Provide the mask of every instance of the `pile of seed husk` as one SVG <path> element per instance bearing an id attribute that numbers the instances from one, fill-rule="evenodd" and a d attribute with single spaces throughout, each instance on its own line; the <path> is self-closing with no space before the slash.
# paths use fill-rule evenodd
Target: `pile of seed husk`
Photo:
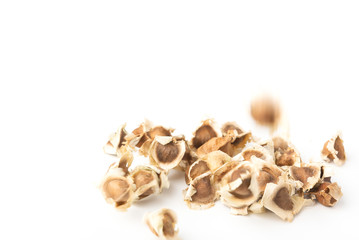
<path id="1" fill-rule="evenodd" d="M 333 162 L 339 165 L 343 164 L 346 160 L 342 137 L 339 133 L 325 143 L 321 153 L 324 161 L 316 162 L 303 162 L 299 152 L 287 137 L 273 134 L 269 139 L 261 139 L 255 136 L 249 131 L 244 130 L 236 122 L 229 122 L 219 125 L 212 119 L 206 119 L 200 123 L 189 140 L 182 135 L 173 135 L 174 129 L 154 124 L 146 120 L 130 133 L 125 129 L 126 125 L 120 126 L 116 132 L 112 134 L 104 147 L 105 153 L 117 156 L 118 160 L 110 166 L 101 183 L 101 189 L 106 200 L 120 210 L 127 210 L 133 202 L 140 201 L 148 196 L 161 193 L 164 188 L 169 188 L 168 171 L 182 171 L 187 188 L 183 190 L 183 200 L 190 209 L 207 209 L 214 206 L 218 199 L 229 208 L 231 213 L 237 215 L 247 215 L 251 213 L 262 213 L 269 210 L 282 219 L 288 221 L 292 221 L 294 216 L 300 212 L 303 207 L 312 205 L 316 202 L 330 207 L 335 205 L 342 196 L 341 189 L 336 182 L 332 182 L 333 168 L 327 162 Z M 260 124 L 268 126 L 275 129 L 281 124 L 281 111 L 278 103 L 270 99 L 261 98 L 252 101 L 251 110 L 252 117 Z M 131 170 L 131 166 L 134 159 L 134 151 L 150 160 L 148 165 L 140 165 Z"/>

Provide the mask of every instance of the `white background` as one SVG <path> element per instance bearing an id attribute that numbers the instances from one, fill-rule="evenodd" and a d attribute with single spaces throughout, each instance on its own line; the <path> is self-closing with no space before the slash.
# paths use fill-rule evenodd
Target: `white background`
<path id="1" fill-rule="evenodd" d="M 167 207 L 176 211 L 179 219 L 180 237 L 184 239 L 215 239 L 236 238 L 271 239 L 324 239 L 353 238 L 357 236 L 358 196 L 358 88 L 355 83 L 359 80 L 359 1 L 176 1 L 5 1 L 0 2 L 0 191 L 0 239 L 156 239 L 141 220 L 145 212 Z M 248 113 L 248 104 L 253 95 L 262 91 L 269 91 L 281 98 L 290 122 L 291 140 L 301 152 L 304 160 L 318 159 L 323 142 L 338 130 L 342 130 L 348 159 L 343 167 L 337 167 L 334 179 L 341 186 L 344 196 L 334 208 L 327 208 L 318 204 L 304 209 L 291 223 L 283 222 L 273 214 L 235 216 L 219 201 L 212 209 L 200 211 L 189 210 L 183 201 L 181 192 L 185 187 L 183 176 L 177 172 L 170 173 L 171 188 L 158 196 L 151 197 L 134 205 L 125 213 L 118 212 L 104 201 L 96 185 L 113 159 L 103 153 L 102 147 L 108 137 L 122 122 L 127 122 L 129 132 L 146 117 L 155 123 L 176 128 L 176 133 L 185 133 L 187 138 L 205 116 L 215 117 L 219 122 L 236 121 L 244 128 L 261 137 L 268 136 L 268 132 L 254 124 Z"/>

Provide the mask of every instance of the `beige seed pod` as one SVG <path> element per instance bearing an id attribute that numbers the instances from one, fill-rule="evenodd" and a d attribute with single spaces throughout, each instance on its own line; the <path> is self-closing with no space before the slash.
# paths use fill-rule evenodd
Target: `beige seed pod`
<path id="1" fill-rule="evenodd" d="M 320 203 L 325 206 L 334 206 L 339 200 L 342 196 L 341 188 L 339 187 L 337 183 L 324 182 L 320 184 L 318 188 L 314 193 L 315 196 L 319 203 Z"/>
<path id="2" fill-rule="evenodd" d="M 301 183 L 303 191 L 306 192 L 313 188 L 320 180 L 321 174 L 321 164 L 317 163 L 308 163 L 306 164 L 302 163 L 301 167 L 293 166 L 292 165 L 289 169 L 289 173 L 292 178 L 296 181 L 298 181 Z"/>
<path id="3" fill-rule="evenodd" d="M 288 180 L 284 181 L 280 180 L 278 184 L 272 183 L 268 183 L 264 192 L 262 199 L 263 204 L 265 208 L 271 211 L 281 218 L 286 221 L 293 221 L 294 215 L 298 213 L 302 208 L 304 206 L 312 202 L 312 200 L 308 199 L 304 199 L 304 197 L 297 194 L 295 194 L 295 189 L 292 183 Z"/>
<path id="4" fill-rule="evenodd" d="M 211 139 L 215 137 L 219 137 L 222 136 L 220 131 L 216 123 L 212 119 L 208 119 L 203 121 L 201 125 L 197 128 L 193 134 L 194 136 L 191 140 L 190 144 L 194 149 L 198 149 L 200 147 L 205 143 Z"/>
<path id="5" fill-rule="evenodd" d="M 135 186 L 131 178 L 127 176 L 121 168 L 110 168 L 101 182 L 100 187 L 104 196 L 105 200 L 109 203 L 114 205 L 118 209 L 122 211 L 127 210 L 131 205 L 134 200 L 135 195 L 134 194 Z"/>
<path id="6" fill-rule="evenodd" d="M 178 234 L 179 230 L 177 224 L 177 217 L 175 212 L 171 210 L 166 208 L 162 208 L 162 209 L 149 213 L 148 213 L 144 216 L 144 220 L 147 225 L 154 235 L 155 234 L 159 239 L 168 240 L 173 240 L 178 239 Z"/>
<path id="7" fill-rule="evenodd" d="M 136 199 L 140 200 L 148 196 L 153 194 L 157 194 L 161 193 L 163 188 L 169 188 L 169 182 L 166 173 L 155 167 L 151 166 L 146 166 L 140 165 L 135 168 L 131 173 L 131 177 L 133 181 L 136 186 L 135 193 Z"/>
<path id="8" fill-rule="evenodd" d="M 192 181 L 187 189 L 183 191 L 184 195 L 184 200 L 190 209 L 205 209 L 209 208 L 213 206 L 215 201 L 218 197 L 218 195 L 213 183 L 213 177 L 211 173 L 207 172 L 197 177 Z"/>
<path id="9" fill-rule="evenodd" d="M 299 153 L 291 143 L 287 140 L 283 138 L 278 136 L 273 138 L 275 160 L 276 165 L 281 166 L 291 166 L 295 165 L 296 166 L 300 166 L 301 160 L 300 155 Z"/>
<path id="10" fill-rule="evenodd" d="M 342 138 L 341 133 L 337 133 L 337 134 L 325 143 L 322 150 L 321 154 L 323 159 L 328 162 L 333 162 L 337 165 L 340 166 L 344 164 L 346 160 L 346 156 Z"/>
<path id="11" fill-rule="evenodd" d="M 281 117 L 281 107 L 278 100 L 269 95 L 263 95 L 253 99 L 251 103 L 250 110 L 251 114 L 253 118 L 258 124 L 263 125 L 269 126 L 273 128 L 277 127 Z"/>
<path id="12" fill-rule="evenodd" d="M 162 169 L 167 170 L 175 168 L 180 162 L 182 160 L 186 150 L 185 141 L 183 140 L 176 140 L 176 138 L 168 136 L 157 136 L 153 141 L 149 150 L 150 154 L 150 162 L 154 165 L 159 167 Z"/>
<path id="13" fill-rule="evenodd" d="M 253 203 L 258 200 L 260 192 L 259 191 L 257 179 L 257 175 L 254 168 L 253 163 L 245 161 L 240 163 L 223 177 L 220 186 L 219 194 L 222 202 L 227 206 L 231 208 L 231 214 L 237 214 L 244 215 L 248 214 L 248 207 Z"/>
<path id="14" fill-rule="evenodd" d="M 103 148 L 104 152 L 111 155 L 117 155 L 118 150 L 125 144 L 125 136 L 127 135 L 127 131 L 125 130 L 126 124 L 124 124 L 120 126 L 117 131 L 109 136 L 109 140 L 108 141 Z"/>

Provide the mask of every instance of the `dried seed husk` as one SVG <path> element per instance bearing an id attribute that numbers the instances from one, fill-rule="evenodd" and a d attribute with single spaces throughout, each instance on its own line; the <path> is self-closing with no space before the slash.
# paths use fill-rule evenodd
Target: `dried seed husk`
<path id="1" fill-rule="evenodd" d="M 222 181 L 222 180 L 228 172 L 229 172 L 240 164 L 240 161 L 236 161 L 232 160 L 225 163 L 220 167 L 216 170 L 215 170 L 213 174 L 214 182 L 214 183 L 217 187 L 219 190 L 219 186 L 216 185 L 219 185 Z"/>
<path id="2" fill-rule="evenodd" d="M 331 207 L 335 205 L 343 195 L 341 191 L 341 189 L 337 183 L 324 182 L 320 184 L 318 188 L 314 193 L 315 196 L 319 203 L 320 203 L 325 206 L 329 206 Z"/>
<path id="3" fill-rule="evenodd" d="M 261 200 L 257 200 L 259 201 L 255 202 L 248 207 L 248 210 L 253 213 L 257 213 L 257 214 L 266 212 L 266 208 L 263 206 L 263 202 Z"/>
<path id="4" fill-rule="evenodd" d="M 231 213 L 236 214 L 248 214 L 248 207 L 253 203 L 258 200 L 260 192 L 259 191 L 257 179 L 257 175 L 253 167 L 253 163 L 249 162 L 241 162 L 223 177 L 220 184 L 220 188 L 219 192 L 221 200 L 225 205 L 231 208 Z"/>
<path id="5" fill-rule="evenodd" d="M 198 149 L 199 148 L 205 143 L 211 139 L 215 137 L 219 137 L 222 136 L 220 131 L 216 123 L 212 119 L 208 119 L 201 122 L 203 123 L 197 128 L 193 134 L 194 136 L 191 140 L 190 144 L 194 149 Z"/>
<path id="6" fill-rule="evenodd" d="M 168 128 L 161 126 L 153 126 L 153 123 L 146 119 L 142 124 L 126 137 L 129 147 L 130 145 L 133 149 L 135 147 L 139 148 L 139 153 L 147 158 L 149 154 L 150 147 L 156 136 L 172 136 L 172 131 L 173 133 L 174 129 Z"/>
<path id="7" fill-rule="evenodd" d="M 104 152 L 111 155 L 117 155 L 118 149 L 125 145 L 125 136 L 127 135 L 127 131 L 125 130 L 126 124 L 124 124 L 120 126 L 117 131 L 109 136 L 109 140 L 108 141 L 103 148 Z"/>
<path id="8" fill-rule="evenodd" d="M 258 124 L 272 127 L 273 128 L 277 127 L 278 123 L 280 122 L 281 114 L 281 107 L 278 100 L 269 95 L 263 95 L 253 99 L 251 102 L 251 111 L 250 111 L 253 118 Z"/>
<path id="9" fill-rule="evenodd" d="M 257 143 L 253 142 L 250 143 L 243 149 L 241 153 L 234 157 L 234 159 L 237 159 L 241 161 L 251 161 L 252 156 L 258 158 L 259 158 L 269 163 L 274 163 L 273 154 L 267 147 L 264 147 Z"/>
<path id="10" fill-rule="evenodd" d="M 197 177 L 190 183 L 189 187 L 185 190 L 184 191 L 184 200 L 190 209 L 205 209 L 209 208 L 213 206 L 215 201 L 218 197 L 218 195 L 213 183 L 213 175 L 209 172 L 207 172 Z"/>
<path id="11" fill-rule="evenodd" d="M 117 153 L 117 155 L 120 159 L 116 162 L 110 165 L 109 169 L 114 168 L 121 168 L 125 174 L 127 176 L 129 173 L 129 168 L 131 165 L 133 161 L 133 155 L 132 151 L 129 147 L 125 146 L 123 147 L 121 147 Z"/>
<path id="12" fill-rule="evenodd" d="M 154 234 L 160 239 L 171 240 L 178 239 L 178 232 L 179 230 L 177 224 L 177 217 L 174 211 L 171 210 L 166 208 L 162 208 L 162 209 L 149 213 L 145 214 L 144 220 L 147 225 Z"/>
<path id="13" fill-rule="evenodd" d="M 190 166 L 186 172 L 185 180 L 187 184 L 189 184 L 197 177 L 207 172 L 210 172 L 210 169 L 206 161 L 199 159 Z"/>
<path id="14" fill-rule="evenodd" d="M 163 188 L 168 188 L 169 186 L 168 178 L 166 173 L 155 167 L 151 166 L 147 166 L 139 165 L 132 171 L 130 176 L 132 177 L 133 181 L 136 186 L 135 193 L 136 199 L 142 199 L 148 196 L 153 194 L 157 194 L 161 193 Z"/>
<path id="15" fill-rule="evenodd" d="M 121 168 L 110 168 L 104 177 L 100 185 L 103 194 L 105 199 L 108 203 L 112 204 L 118 209 L 122 211 L 126 211 L 131 205 L 135 197 L 134 193 L 135 187 L 131 178 L 126 175 Z"/>
<path id="16" fill-rule="evenodd" d="M 276 165 L 281 166 L 300 166 L 301 162 L 300 154 L 299 153 L 289 141 L 281 137 L 277 136 L 272 139 L 274 144 L 274 149 L 275 161 Z"/>
<path id="17" fill-rule="evenodd" d="M 154 165 L 159 167 L 162 169 L 167 170 L 175 168 L 180 162 L 182 160 L 186 150 L 185 141 L 183 140 L 177 140 L 173 137 L 167 136 L 157 136 L 153 141 L 149 150 L 150 154 L 150 162 Z"/>
<path id="18" fill-rule="evenodd" d="M 128 134 L 125 138 L 129 146 L 133 148 L 138 147 L 136 148 L 141 148 L 141 147 L 145 141 L 146 142 L 149 138 L 147 134 L 147 133 L 152 127 L 152 123 L 146 119 L 145 120 L 144 122 L 140 124 L 140 126 L 132 131 L 132 133 Z"/>
<path id="19" fill-rule="evenodd" d="M 213 173 L 227 162 L 231 161 L 231 157 L 227 154 L 221 151 L 214 151 L 206 155 L 202 158 L 201 159 L 205 161 L 208 165 L 208 166 L 212 173 Z"/>
<path id="20" fill-rule="evenodd" d="M 346 156 L 342 138 L 341 133 L 339 132 L 333 137 L 324 144 L 321 154 L 323 159 L 328 162 L 334 162 L 336 165 L 340 166 L 344 164 L 346 160 Z"/>
<path id="21" fill-rule="evenodd" d="M 258 184 L 258 189 L 261 195 L 262 194 L 263 194 L 267 184 L 270 183 L 278 183 L 279 179 L 284 173 L 284 171 L 280 168 L 274 164 L 272 163 L 267 162 L 254 156 L 251 158 L 251 162 L 255 165 L 255 170 L 257 171 L 257 175 L 256 179 Z"/>
<path id="22" fill-rule="evenodd" d="M 245 132 L 244 131 L 236 122 L 226 122 L 226 123 L 222 125 L 221 130 L 223 136 L 227 135 L 230 131 L 236 131 L 237 133 L 237 135 L 239 135 Z"/>
<path id="23" fill-rule="evenodd" d="M 234 131 L 231 132 L 223 137 L 216 137 L 212 138 L 208 141 L 202 145 L 198 148 L 196 154 L 197 152 L 198 157 L 202 157 L 210 153 L 211 152 L 219 150 L 225 146 L 225 145 L 229 144 L 234 141 L 236 136 Z"/>
<path id="24" fill-rule="evenodd" d="M 289 169 L 289 173 L 292 178 L 296 181 L 298 181 L 301 183 L 303 191 L 307 192 L 311 189 L 320 181 L 321 173 L 321 164 L 317 163 L 302 163 L 301 167 L 293 166 L 292 165 Z"/>
<path id="25" fill-rule="evenodd" d="M 188 185 L 192 181 L 198 176 L 209 171 L 209 172 L 214 173 L 217 169 L 221 167 L 227 162 L 231 161 L 231 157 L 230 157 L 225 153 L 221 151 L 215 151 L 206 155 L 192 164 L 188 169 L 186 172 L 185 180 Z"/>
<path id="26" fill-rule="evenodd" d="M 149 138 L 141 145 L 141 147 L 139 149 L 139 154 L 145 157 L 148 157 L 150 153 L 150 149 L 153 142 L 153 140 Z"/>
<path id="27" fill-rule="evenodd" d="M 234 141 L 226 145 L 229 145 L 231 149 L 229 150 L 227 150 L 219 149 L 228 154 L 232 157 L 237 155 L 238 154 L 243 150 L 245 146 L 253 140 L 251 132 L 242 132 L 241 134 L 237 135 Z"/>
<path id="28" fill-rule="evenodd" d="M 177 169 L 182 171 L 187 172 L 189 168 L 198 158 L 196 154 L 189 146 L 188 142 L 185 140 L 184 139 L 185 143 L 185 152 L 183 157 L 179 164 L 178 163 Z"/>
<path id="29" fill-rule="evenodd" d="M 265 208 L 273 212 L 282 219 L 286 221 L 292 221 L 295 214 L 299 213 L 303 206 L 307 205 L 312 203 L 312 200 L 308 199 L 304 199 L 303 195 L 295 194 L 294 182 L 293 184 L 288 180 L 284 181 L 280 180 L 278 184 L 272 183 L 268 183 L 264 192 L 262 199 L 263 204 Z"/>
<path id="30" fill-rule="evenodd" d="M 174 129 L 168 128 L 166 128 L 162 126 L 156 126 L 152 128 L 147 132 L 147 134 L 150 139 L 154 140 L 157 136 L 172 136 L 172 131 L 173 133 Z"/>

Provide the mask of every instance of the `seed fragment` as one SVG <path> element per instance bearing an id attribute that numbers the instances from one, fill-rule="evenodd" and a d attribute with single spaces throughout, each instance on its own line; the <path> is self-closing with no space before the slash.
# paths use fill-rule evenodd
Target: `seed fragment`
<path id="1" fill-rule="evenodd" d="M 323 183 L 319 185 L 318 190 L 315 192 L 314 193 L 318 202 L 325 206 L 331 207 L 335 205 L 343 195 L 340 188 L 337 183 L 323 182 Z"/>
<path id="2" fill-rule="evenodd" d="M 209 172 L 207 172 L 197 177 L 191 182 L 189 186 L 184 192 L 184 199 L 189 208 L 194 209 L 205 209 L 209 208 L 213 206 L 215 201 L 218 197 L 218 195 L 214 186 L 213 181 L 213 175 Z"/>
<path id="3" fill-rule="evenodd" d="M 211 139 L 215 137 L 220 137 L 221 133 L 218 128 L 216 123 L 212 119 L 208 119 L 203 121 L 201 125 L 197 128 L 193 134 L 194 136 L 191 141 L 190 145 L 195 149 L 199 148 L 205 143 Z"/>
<path id="4" fill-rule="evenodd" d="M 219 191 L 221 200 L 225 205 L 231 208 L 231 214 L 237 214 L 244 215 L 248 214 L 247 208 L 258 199 L 260 193 L 258 188 L 258 184 L 253 163 L 245 161 L 246 162 L 241 162 L 234 168 L 230 171 L 222 178 Z"/>
<path id="5" fill-rule="evenodd" d="M 135 188 L 133 182 L 131 178 L 125 175 L 125 174 L 121 168 L 110 168 L 109 170 L 103 179 L 100 185 L 103 194 L 106 201 L 111 204 L 115 205 L 116 208 L 122 211 L 127 210 L 131 205 L 134 200 L 134 192 Z"/>
<path id="6" fill-rule="evenodd" d="M 154 194 L 158 194 L 162 192 L 163 188 L 169 188 L 169 182 L 167 177 L 167 173 L 153 166 L 146 166 L 140 165 L 135 168 L 131 173 L 131 177 L 133 181 L 136 186 L 135 193 L 135 197 L 140 200 L 150 195 Z"/>
<path id="7" fill-rule="evenodd" d="M 162 209 L 152 212 L 148 213 L 144 216 L 144 220 L 147 225 L 154 234 L 160 239 L 171 240 L 178 239 L 178 232 L 179 232 L 177 224 L 177 217 L 174 211 L 171 210 L 166 208 L 162 208 Z"/>
<path id="8" fill-rule="evenodd" d="M 103 148 L 104 152 L 111 155 L 117 155 L 118 152 L 120 148 L 124 145 L 125 141 L 125 136 L 127 135 L 127 131 L 125 130 L 126 124 L 124 124 L 120 126 L 117 131 L 109 136 L 109 140 L 108 141 Z"/>
<path id="9" fill-rule="evenodd" d="M 228 122 L 224 124 L 223 123 L 221 130 L 223 136 L 224 136 L 230 132 L 231 131 L 236 131 L 236 134 L 239 135 L 245 132 L 243 130 L 240 126 L 239 128 L 239 125 L 237 123 L 233 122 Z"/>
<path id="10" fill-rule="evenodd" d="M 344 164 L 346 160 L 346 156 L 342 138 L 340 133 L 338 133 L 334 136 L 324 144 L 322 151 L 322 157 L 325 161 L 329 162 L 333 162 L 337 165 L 340 166 Z"/>
<path id="11" fill-rule="evenodd" d="M 156 166 L 158 166 L 162 169 L 167 170 L 175 168 L 180 162 L 182 160 L 186 150 L 185 141 L 183 140 L 177 140 L 175 138 L 168 136 L 157 136 L 153 141 L 150 148 L 150 162 Z"/>
<path id="12" fill-rule="evenodd" d="M 281 166 L 291 166 L 295 165 L 300 166 L 301 160 L 299 153 L 289 141 L 281 137 L 275 137 L 272 139 L 274 144 L 274 149 L 275 161 L 276 165 Z"/>
<path id="13" fill-rule="evenodd" d="M 289 173 L 292 178 L 296 181 L 299 181 L 302 185 L 302 187 L 303 191 L 307 192 L 311 189 L 319 182 L 321 174 L 321 165 L 319 164 L 311 163 L 305 164 L 303 163 L 301 167 L 293 166 L 292 165 L 289 169 Z"/>
<path id="14" fill-rule="evenodd" d="M 304 206 L 313 200 L 308 199 L 304 199 L 304 197 L 297 194 L 295 194 L 295 189 L 288 179 L 287 181 L 279 180 L 278 184 L 272 183 L 268 183 L 265 190 L 262 198 L 263 206 L 267 209 L 273 212 L 278 216 L 284 220 L 288 221 L 292 221 L 295 214 L 297 214 L 302 208 Z"/>
<path id="15" fill-rule="evenodd" d="M 260 145 L 260 144 L 253 142 L 248 144 L 247 145 L 242 151 L 239 155 L 234 157 L 236 159 L 244 161 L 251 161 L 252 156 L 259 158 L 269 163 L 274 163 L 273 149 L 266 146 L 265 147 Z"/>
<path id="16" fill-rule="evenodd" d="M 225 147 L 228 143 L 229 144 L 235 140 L 237 135 L 236 134 L 234 131 L 229 131 L 229 132 L 226 136 L 222 137 L 214 137 L 209 140 L 202 145 L 197 149 L 197 153 L 198 157 L 201 157 L 207 155 L 208 153 L 222 149 L 225 151 Z"/>

